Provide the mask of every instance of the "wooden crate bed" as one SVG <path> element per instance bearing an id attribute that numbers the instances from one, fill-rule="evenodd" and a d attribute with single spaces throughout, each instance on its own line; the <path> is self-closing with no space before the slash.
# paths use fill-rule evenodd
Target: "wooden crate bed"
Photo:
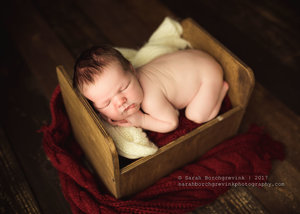
<path id="1" fill-rule="evenodd" d="M 228 95 L 232 105 L 231 109 L 197 128 L 162 147 L 153 155 L 138 159 L 120 168 L 119 157 L 114 142 L 104 129 L 102 124 L 96 113 L 86 99 L 79 93 L 72 88 L 72 82 L 70 76 L 71 71 L 67 71 L 61 66 L 57 66 L 57 73 L 65 105 L 72 127 L 75 136 L 93 167 L 110 192 L 117 198 L 128 196 L 144 189 L 162 177 L 196 159 L 204 153 L 225 139 L 235 135 L 239 127 L 252 91 L 254 86 L 254 79 L 253 72 L 233 54 L 196 23 L 191 19 L 187 18 L 181 22 L 184 31 L 183 38 L 189 41 L 194 48 L 203 50 L 215 57 L 222 66 L 225 74 L 224 77 L 229 84 L 230 88 Z"/>

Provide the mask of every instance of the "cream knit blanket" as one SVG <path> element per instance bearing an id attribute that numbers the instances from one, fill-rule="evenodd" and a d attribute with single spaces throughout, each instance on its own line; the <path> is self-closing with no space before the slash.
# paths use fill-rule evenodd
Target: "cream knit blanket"
<path id="1" fill-rule="evenodd" d="M 152 34 L 147 43 L 146 43 L 138 50 L 123 48 L 117 48 L 132 64 L 135 68 L 143 65 L 147 63 L 157 57 L 164 54 L 173 52 L 180 49 L 184 49 L 191 46 L 189 42 L 181 38 L 182 32 L 182 26 L 176 21 L 168 17 L 167 16 L 164 20 L 154 33 Z M 119 155 L 131 159 L 135 159 L 146 156 L 154 154 L 158 149 L 156 145 L 149 141 L 147 137 L 145 132 L 140 128 L 132 127 L 119 127 L 110 125 L 110 124 L 102 119 L 104 127 L 108 133 L 112 138 L 114 142 Z"/>

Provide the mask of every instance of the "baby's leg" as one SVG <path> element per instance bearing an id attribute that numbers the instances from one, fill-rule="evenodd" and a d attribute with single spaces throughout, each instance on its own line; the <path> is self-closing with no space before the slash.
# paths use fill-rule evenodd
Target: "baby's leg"
<path id="1" fill-rule="evenodd" d="M 213 82 L 209 83 L 204 83 L 200 88 L 198 92 L 189 105 L 187 106 L 185 114 L 188 119 L 193 121 L 197 123 L 201 123 L 206 122 L 214 118 L 218 113 L 220 109 L 223 100 L 229 87 L 227 82 L 223 82 L 222 84 Z"/>
<path id="2" fill-rule="evenodd" d="M 209 120 L 210 120 L 216 117 L 220 110 L 222 102 L 227 92 L 229 87 L 228 83 L 224 81 L 223 86 L 220 93 L 219 100 L 218 100 L 214 110 L 212 112 L 208 119 Z"/>

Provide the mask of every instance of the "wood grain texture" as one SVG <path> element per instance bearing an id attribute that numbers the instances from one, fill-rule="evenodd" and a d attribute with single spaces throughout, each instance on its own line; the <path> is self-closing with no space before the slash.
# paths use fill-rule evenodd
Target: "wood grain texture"
<path id="1" fill-rule="evenodd" d="M 261 203 L 272 213 L 297 213 L 300 209 L 300 202 L 299 193 L 300 187 L 299 180 L 300 176 L 299 171 L 300 167 L 299 163 L 300 139 L 300 117 L 293 112 L 280 102 L 272 95 L 267 90 L 263 88 L 261 84 L 257 84 L 255 88 L 246 113 L 240 129 L 241 132 L 246 130 L 251 124 L 255 123 L 265 128 L 266 132 L 270 134 L 275 139 L 283 143 L 285 147 L 286 159 L 282 162 L 276 162 L 273 166 L 269 180 L 272 183 L 283 183 L 284 186 L 264 188 L 260 189 L 254 188 L 250 189 L 251 193 L 256 197 L 260 199 Z"/>
<path id="2" fill-rule="evenodd" d="M 41 213 L 37 203 L 23 173 L 11 148 L 8 140 L 5 135 L 4 131 L 0 127 L 0 166 L 1 170 L 0 185 L 0 213 L 24 213 L 39 214 Z"/>
<path id="3" fill-rule="evenodd" d="M 76 139 L 85 153 L 87 158 L 92 164 L 98 175 L 113 195 L 119 195 L 119 181 L 120 173 L 118 156 L 115 145 L 102 126 L 98 117 L 86 100 L 81 95 L 76 93 L 73 89 L 71 81 L 66 71 L 61 66 L 57 68 L 57 73 L 65 106 L 71 123 L 74 135 Z"/>
<path id="4" fill-rule="evenodd" d="M 119 47 L 136 48 L 146 41 L 151 32 L 148 28 L 145 28 L 144 24 L 140 20 L 136 18 L 134 14 L 128 12 L 122 1 L 97 1 L 97 2 L 90 0 L 77 0 L 76 2 L 88 17 L 96 24 L 99 29 L 103 29 L 103 34 L 111 40 L 111 44 Z"/>
<path id="5" fill-rule="evenodd" d="M 145 28 L 149 29 L 150 33 L 154 32 L 154 31 L 161 23 L 164 18 L 168 16 L 169 17 L 176 18 L 172 11 L 170 10 L 162 4 L 161 4 L 159 0 L 144 1 L 136 0 L 123 0 L 124 3 L 128 12 L 130 11 L 132 13 L 136 16 L 136 18 L 140 20 L 144 25 L 143 29 Z M 147 38 L 150 36 L 146 34 Z"/>
<path id="6" fill-rule="evenodd" d="M 110 43 L 109 38 L 104 36 L 100 28 L 99 28 L 90 20 L 86 16 L 76 4 L 71 0 L 63 0 L 59 1 L 47 0 L 41 1 L 35 0 L 34 4 L 40 13 L 42 17 L 46 20 L 48 25 L 61 41 L 63 45 L 67 48 L 71 55 L 76 59 L 82 51 L 90 47 L 90 46 L 105 43 Z"/>
<path id="7" fill-rule="evenodd" d="M 17 50 L 10 38 L 5 38 L 5 34 L 0 35 L 5 39 L 0 42 L 1 48 L 5 54 L 1 55 L 0 78 L 1 97 L 5 101 L 6 105 L 1 104 L 1 112 L 0 123 L 11 147 L 18 161 L 19 166 L 24 174 L 39 207 L 42 213 L 70 213 L 70 209 L 62 193 L 60 188 L 56 170 L 52 167 L 43 150 L 42 143 L 42 135 L 37 132 L 42 126 L 47 124 L 51 119 L 49 108 L 49 100 L 47 100 L 47 96 L 42 89 L 37 77 L 31 72 L 30 68 L 22 56 Z M 35 61 L 35 58 L 30 58 L 30 60 Z"/>
<path id="8" fill-rule="evenodd" d="M 218 198 L 218 199 L 211 204 L 197 209 L 195 211 L 188 213 L 191 214 L 209 214 L 214 213 L 235 214 L 235 213 L 246 214 L 250 213 L 257 214 L 266 214 L 270 213 L 260 202 L 257 198 L 253 196 L 249 190 L 245 187 L 233 187 L 228 191 L 224 194 L 219 197 Z"/>
<path id="9" fill-rule="evenodd" d="M 9 10 L 6 10 L 3 16 L 3 21 L 11 33 L 12 38 L 16 43 L 17 47 L 24 58 L 28 66 L 35 75 L 41 89 L 50 101 L 51 95 L 56 85 L 58 84 L 55 69 L 56 65 L 63 64 L 68 68 L 73 68 L 74 61 L 72 57 L 53 32 L 48 26 L 44 19 L 40 15 L 29 0 L 25 0 L 23 1 L 12 1 L 10 7 L 14 7 Z M 12 13 L 4 15 L 7 11 L 11 11 Z M 20 35 L 22 35 L 22 39 L 18 39 Z M 26 10 L 26 13 L 22 12 Z"/>

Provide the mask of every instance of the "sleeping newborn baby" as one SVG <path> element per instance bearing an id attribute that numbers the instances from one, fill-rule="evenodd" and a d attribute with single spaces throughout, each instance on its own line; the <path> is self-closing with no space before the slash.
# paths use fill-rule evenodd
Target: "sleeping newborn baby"
<path id="1" fill-rule="evenodd" d="M 188 119 L 198 123 L 204 123 L 214 118 L 218 113 L 223 99 L 228 89 L 228 85 L 223 79 L 223 72 L 221 67 L 214 58 L 206 53 L 199 50 L 190 49 L 177 51 L 173 53 L 163 55 L 138 68 L 134 68 L 128 60 L 122 56 L 120 52 L 110 46 L 105 45 L 92 48 L 82 53 L 76 62 L 74 69 L 73 86 L 78 89 L 87 99 L 91 101 L 94 107 L 107 121 L 113 125 L 124 126 L 133 126 L 157 132 L 165 133 L 174 130 L 178 125 L 179 110 L 185 108 L 185 115 Z"/>

